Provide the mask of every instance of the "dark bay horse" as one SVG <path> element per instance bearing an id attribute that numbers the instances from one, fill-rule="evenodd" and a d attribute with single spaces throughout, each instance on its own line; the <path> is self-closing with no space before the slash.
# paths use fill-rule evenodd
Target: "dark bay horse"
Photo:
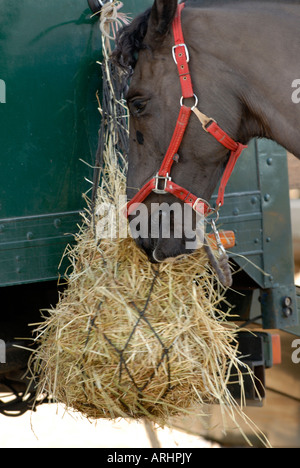
<path id="1" fill-rule="evenodd" d="M 296 86 L 300 87 L 300 1 L 270 1 L 191 0 L 186 2 L 182 15 L 182 28 L 189 55 L 189 66 L 194 92 L 198 100 L 198 107 L 202 112 L 216 120 L 222 129 L 235 141 L 246 145 L 252 137 L 262 137 L 274 140 L 300 159 L 300 103 L 292 97 Z M 177 0 L 155 0 L 153 6 L 120 31 L 114 56 L 120 64 L 133 70 L 127 100 L 130 113 L 130 142 L 127 193 L 129 201 L 158 172 L 171 140 L 180 107 L 180 98 L 182 94 L 177 67 L 172 56 L 174 41 L 172 26 L 177 9 Z M 209 200 L 222 175 L 228 159 L 228 149 L 202 129 L 198 119 L 192 114 L 172 168 L 172 180 L 204 200 Z M 170 238 L 154 238 L 149 234 L 140 235 L 137 241 L 147 254 L 150 261 L 155 262 L 189 252 L 184 234 L 179 238 L 171 234 Z M 150 218 L 152 204 L 166 202 L 169 206 L 176 200 L 171 193 L 159 193 L 151 192 L 144 201 Z M 185 104 L 193 106 L 193 99 Z"/>

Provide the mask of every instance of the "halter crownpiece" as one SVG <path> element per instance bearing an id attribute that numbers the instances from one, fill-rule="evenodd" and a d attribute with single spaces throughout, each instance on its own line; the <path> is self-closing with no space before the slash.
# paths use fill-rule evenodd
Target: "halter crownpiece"
<path id="1" fill-rule="evenodd" d="M 217 208 L 221 207 L 224 203 L 224 199 L 225 189 L 236 163 L 241 153 L 247 146 L 236 142 L 224 131 L 220 128 L 216 121 L 199 111 L 197 107 L 198 103 L 198 99 L 194 92 L 188 63 L 190 59 L 187 46 L 184 41 L 181 20 L 181 14 L 185 4 L 179 4 L 172 26 L 175 45 L 172 48 L 172 55 L 178 70 L 182 92 L 182 96 L 180 100 L 180 111 L 172 138 L 169 146 L 161 166 L 157 174 L 145 184 L 133 198 L 127 203 L 127 217 L 153 192 L 159 194 L 163 194 L 170 193 L 182 201 L 192 206 L 193 210 L 202 214 L 208 214 L 211 210 L 210 205 L 204 200 L 194 195 L 186 189 L 173 182 L 170 175 L 172 166 L 174 162 L 191 116 L 192 111 L 196 115 L 205 131 L 210 134 L 221 144 L 230 151 L 230 156 L 220 183 L 216 204 Z M 194 98 L 196 103 L 191 107 L 185 106 L 183 100 L 189 98 Z"/>

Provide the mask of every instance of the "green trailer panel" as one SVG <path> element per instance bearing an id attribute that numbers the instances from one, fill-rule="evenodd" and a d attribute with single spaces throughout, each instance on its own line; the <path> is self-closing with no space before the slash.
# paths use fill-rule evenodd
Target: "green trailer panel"
<path id="1" fill-rule="evenodd" d="M 0 286 L 14 285 L 54 279 L 58 276 L 58 265 L 67 244 L 73 239 L 72 234 L 77 231 L 80 218 L 79 212 L 86 206 L 82 194 L 90 191 L 94 160 L 97 147 L 100 122 L 96 93 L 101 91 L 101 69 L 97 62 L 101 61 L 101 39 L 98 18 L 93 16 L 86 0 L 69 0 L 45 2 L 30 0 L 15 2 L 0 0 L 0 77 L 1 81 L 0 128 L 1 151 L 0 158 Z M 123 8 L 133 16 L 150 5 L 150 1 L 126 0 Z"/>

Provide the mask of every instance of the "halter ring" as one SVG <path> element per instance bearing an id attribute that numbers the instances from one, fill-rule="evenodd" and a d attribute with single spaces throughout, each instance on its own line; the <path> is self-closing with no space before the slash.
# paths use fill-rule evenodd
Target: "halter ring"
<path id="1" fill-rule="evenodd" d="M 195 103 L 194 104 L 191 108 L 192 112 L 197 106 L 199 101 L 198 102 L 198 97 L 194 94 Z M 182 107 L 183 105 L 183 101 L 184 97 L 182 96 L 180 100 L 180 106 Z"/>
<path id="2" fill-rule="evenodd" d="M 220 215 L 219 210 L 219 208 L 211 208 L 210 206 L 210 211 L 208 212 L 206 217 L 205 220 L 207 223 L 208 224 L 212 225 L 212 223 L 217 223 L 219 219 Z M 216 215 L 215 219 L 211 218 L 209 220 L 209 216 L 213 215 L 214 214 Z"/>

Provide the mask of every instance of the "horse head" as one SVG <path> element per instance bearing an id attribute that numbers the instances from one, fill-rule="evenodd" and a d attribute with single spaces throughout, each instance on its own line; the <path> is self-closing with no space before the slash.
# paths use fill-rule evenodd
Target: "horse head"
<path id="1" fill-rule="evenodd" d="M 264 119 L 258 119 L 252 103 L 259 101 L 253 89 L 247 89 L 242 72 L 217 51 L 224 45 L 220 41 L 220 30 L 218 40 L 210 28 L 211 16 L 208 11 L 187 7 L 182 11 L 181 20 L 185 45 L 177 50 L 174 46 L 174 23 L 178 10 L 178 0 L 155 0 L 153 6 L 120 32 L 115 53 L 118 60 L 122 65 L 133 70 L 126 98 L 130 114 L 130 134 L 127 185 L 127 196 L 130 201 L 147 188 L 147 195 L 143 199 L 143 210 L 132 210 L 129 217 L 130 224 L 140 229 L 134 237 L 147 254 L 150 261 L 155 262 L 191 252 L 194 247 L 189 244 L 195 234 L 197 219 L 197 210 L 190 210 L 191 229 L 177 229 L 179 224 L 186 226 L 185 196 L 196 194 L 196 201 L 209 201 L 226 167 L 230 154 L 234 149 L 224 143 L 225 139 L 247 143 L 252 136 L 273 137 Z M 176 153 L 172 157 L 171 174 L 159 172 L 173 137 L 181 107 L 199 110 L 206 114 L 192 112 Z M 178 50 L 188 63 L 188 78 L 192 83 L 193 94 L 186 97 L 182 95 L 186 63 L 179 65 Z M 162 235 L 161 225 L 166 217 L 169 221 L 169 235 Z M 215 121 L 219 123 L 213 139 L 208 130 Z M 195 208 L 195 198 L 191 198 L 190 207 Z M 184 197 L 178 195 L 181 188 L 185 188 Z M 176 191 L 170 189 L 172 184 L 180 189 Z M 174 204 L 182 210 L 170 209 Z M 221 14 L 219 24 L 225 24 Z M 227 24 L 233 35 L 232 25 Z M 239 155 L 243 146 L 239 146 Z M 222 134 L 216 137 L 219 130 Z"/>

